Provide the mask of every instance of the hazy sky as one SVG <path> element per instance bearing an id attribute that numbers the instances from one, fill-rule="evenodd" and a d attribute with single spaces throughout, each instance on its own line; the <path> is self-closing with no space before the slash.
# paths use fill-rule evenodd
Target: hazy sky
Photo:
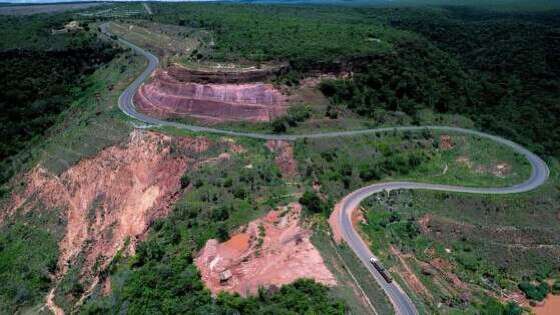
<path id="1" fill-rule="evenodd" d="M 51 3 L 72 2 L 109 2 L 107 1 L 113 2 L 122 1 L 120 2 L 137 1 L 141 1 L 139 0 L 0 0 L 0 3 Z M 151 1 L 171 1 L 176 2 L 189 1 L 193 1 L 191 0 L 148 0 Z M 201 1 L 199 0 L 194 0 L 197 1 Z"/>

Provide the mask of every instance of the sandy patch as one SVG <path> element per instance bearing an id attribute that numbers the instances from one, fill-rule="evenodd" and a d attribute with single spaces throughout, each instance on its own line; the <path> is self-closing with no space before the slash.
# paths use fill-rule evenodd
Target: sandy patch
<path id="1" fill-rule="evenodd" d="M 332 236 L 334 241 L 338 244 L 343 241 L 341 225 L 340 227 L 338 218 L 340 214 L 340 211 L 342 211 L 340 203 L 337 203 L 334 208 L 334 209 L 331 214 L 328 221 L 331 228 Z"/>
<path id="2" fill-rule="evenodd" d="M 439 141 L 439 148 L 441 148 L 443 150 L 449 150 L 453 148 L 454 146 L 453 140 L 452 140 L 451 136 L 447 135 L 441 135 Z"/>

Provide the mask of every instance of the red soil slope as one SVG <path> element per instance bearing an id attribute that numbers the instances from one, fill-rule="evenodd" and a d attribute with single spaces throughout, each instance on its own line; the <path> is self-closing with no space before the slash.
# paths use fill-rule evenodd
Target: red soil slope
<path id="1" fill-rule="evenodd" d="M 143 237 L 151 222 L 157 218 L 168 214 L 170 207 L 180 191 L 180 178 L 186 170 L 195 168 L 204 163 L 214 163 L 229 157 L 222 154 L 217 157 L 198 158 L 199 154 L 218 144 L 203 137 L 172 137 L 152 132 L 133 131 L 127 142 L 106 148 L 94 157 L 83 160 L 59 175 L 54 174 L 39 165 L 23 177 L 24 187 L 12 195 L 10 205 L 2 211 L 3 217 L 11 215 L 16 211 L 24 213 L 31 211 L 48 211 L 48 209 L 61 209 L 60 216 L 62 221 L 67 222 L 65 232 L 60 242 L 60 252 L 57 271 L 55 277 L 60 278 L 65 274 L 70 266 L 78 261 L 77 257 L 85 257 L 80 276 L 83 279 L 92 279 L 91 284 L 97 283 L 97 271 L 106 267 L 118 250 L 123 249 L 125 253 L 133 253 L 137 241 Z M 130 240 L 128 248 L 124 248 L 126 240 Z"/>
<path id="2" fill-rule="evenodd" d="M 310 241 L 310 231 L 301 227 L 299 223 L 299 217 L 301 210 L 301 204 L 291 204 L 287 209 L 269 212 L 266 216 L 249 223 L 245 231 L 234 235 L 228 242 L 220 243 L 216 240 L 209 240 L 196 259 L 196 264 L 207 287 L 215 294 L 221 291 L 236 292 L 244 296 L 257 293 L 259 287 L 277 286 L 291 283 L 300 278 L 310 278 L 327 285 L 335 285 L 336 281 L 332 274 L 326 267 L 323 260 L 318 251 Z M 228 280 L 220 279 L 221 275 Z"/>
<path id="3" fill-rule="evenodd" d="M 143 84 L 134 98 L 135 104 L 139 110 L 148 114 L 165 118 L 176 116 L 187 116 L 196 118 L 209 122 L 238 121 L 270 121 L 286 112 L 286 97 L 277 90 L 270 84 L 258 83 L 232 84 L 209 84 L 185 83 L 176 79 L 163 70 L 157 70 L 154 74 L 150 83 Z"/>

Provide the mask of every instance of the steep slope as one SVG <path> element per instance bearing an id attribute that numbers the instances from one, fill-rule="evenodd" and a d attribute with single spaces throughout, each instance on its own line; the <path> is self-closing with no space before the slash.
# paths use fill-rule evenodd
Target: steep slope
<path id="1" fill-rule="evenodd" d="M 179 81 L 166 71 L 157 70 L 154 74 L 150 83 L 143 84 L 134 98 L 135 104 L 140 111 L 159 117 L 193 117 L 209 122 L 234 121 L 269 121 L 285 113 L 287 97 L 283 95 L 270 84 L 260 83 L 226 84 L 203 84 L 191 82 L 187 83 Z"/>
<path id="2" fill-rule="evenodd" d="M 215 144 L 203 137 L 172 137 L 152 132 L 136 131 L 131 133 L 128 141 L 120 145 L 108 147 L 92 158 L 83 160 L 58 176 L 39 165 L 23 177 L 24 188 L 14 193 L 9 204 L 0 217 L 0 222 L 13 214 L 23 215 L 32 211 L 47 211 L 47 209 L 61 209 L 59 221 L 65 222 L 66 228 L 59 244 L 60 253 L 54 278 L 61 280 L 70 272 L 77 273 L 77 279 L 86 289 L 69 298 L 71 305 L 99 281 L 98 276 L 108 265 L 119 250 L 132 255 L 138 240 L 142 238 L 151 223 L 157 218 L 167 214 L 174 199 L 181 188 L 180 178 L 185 171 L 193 168 L 205 162 L 199 158 Z M 210 162 L 217 159 L 209 157 Z"/>

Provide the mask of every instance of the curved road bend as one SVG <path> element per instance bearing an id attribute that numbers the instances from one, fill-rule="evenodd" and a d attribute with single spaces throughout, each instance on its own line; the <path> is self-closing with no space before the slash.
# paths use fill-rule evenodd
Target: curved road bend
<path id="1" fill-rule="evenodd" d="M 118 41 L 132 49 L 137 53 L 147 58 L 148 66 L 125 90 L 118 99 L 119 108 L 127 115 L 145 123 L 160 126 L 170 126 L 196 132 L 207 132 L 232 136 L 237 136 L 268 140 L 285 140 L 292 141 L 305 138 L 324 138 L 372 134 L 396 130 L 401 131 L 419 131 L 427 129 L 431 130 L 462 133 L 489 139 L 509 147 L 514 151 L 524 156 L 532 166 L 531 176 L 524 182 L 508 187 L 484 188 L 468 187 L 408 182 L 390 182 L 373 184 L 354 191 L 342 199 L 338 218 L 343 238 L 363 263 L 388 296 L 397 314 L 418 314 L 416 307 L 408 296 L 396 282 L 387 283 L 369 262 L 370 257 L 375 257 L 353 227 L 351 221 L 351 213 L 364 199 L 377 192 L 399 189 L 413 189 L 482 194 L 506 194 L 526 192 L 535 189 L 546 181 L 549 175 L 549 168 L 543 160 L 523 147 L 513 142 L 500 137 L 473 130 L 454 127 L 438 126 L 407 126 L 360 130 L 291 135 L 279 135 L 232 131 L 166 121 L 151 117 L 137 112 L 132 98 L 140 86 L 151 74 L 157 67 L 159 62 L 157 57 L 137 46 L 119 37 Z M 107 30 L 107 23 L 100 26 L 102 32 L 107 35 L 111 35 Z"/>

